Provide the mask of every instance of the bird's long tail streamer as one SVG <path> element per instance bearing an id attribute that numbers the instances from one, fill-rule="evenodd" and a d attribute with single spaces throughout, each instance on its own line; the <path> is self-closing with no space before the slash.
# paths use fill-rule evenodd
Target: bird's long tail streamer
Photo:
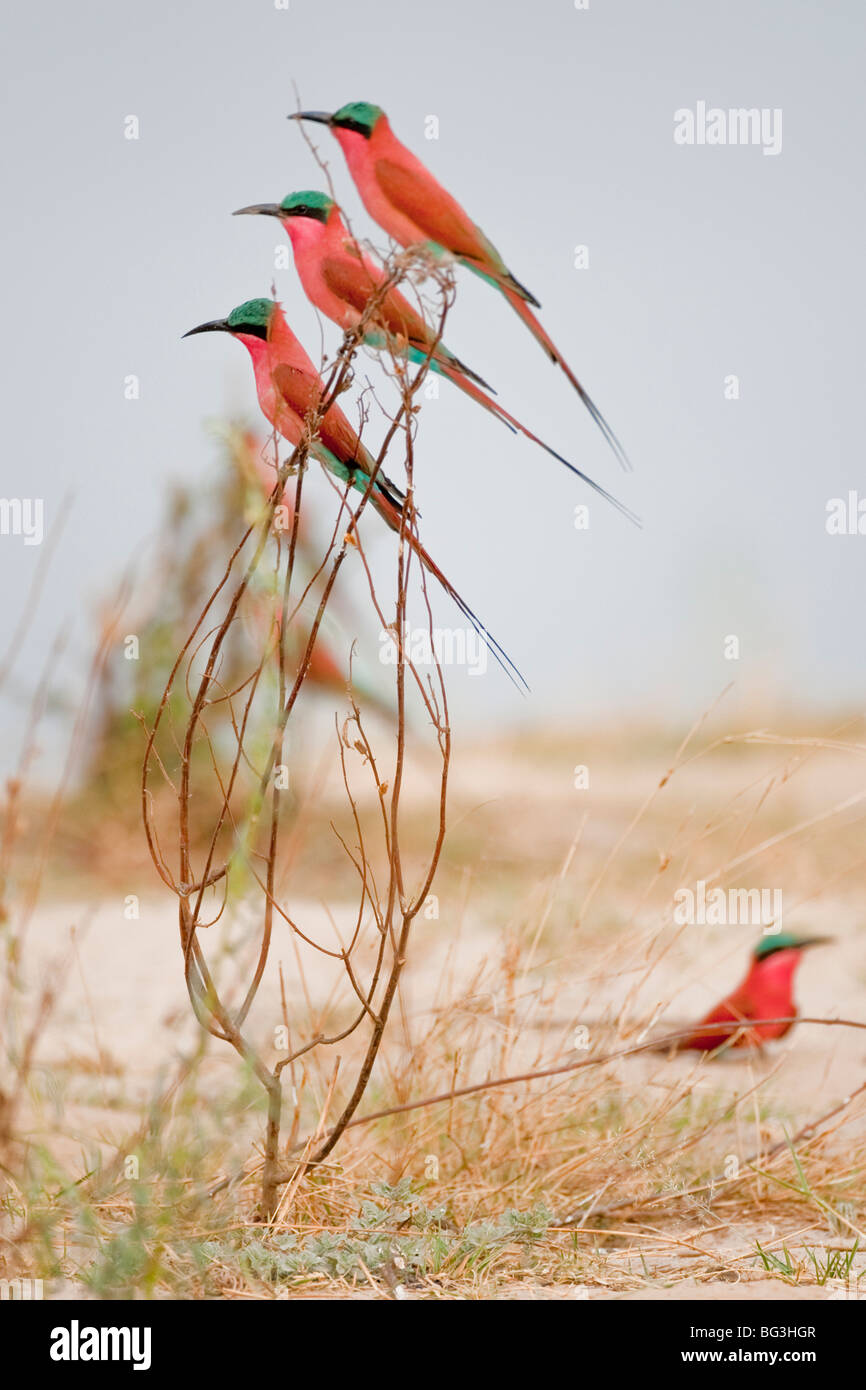
<path id="1" fill-rule="evenodd" d="M 501 646 L 489 632 L 474 612 L 451 584 L 426 550 L 408 528 L 405 532 L 406 540 L 425 568 L 436 580 L 452 600 L 482 640 L 491 650 L 497 662 L 508 677 L 517 688 L 528 692 L 529 686 L 519 670 Z M 371 500 L 376 510 L 392 530 L 400 532 L 402 513 L 390 500 L 374 489 Z"/>
<path id="2" fill-rule="evenodd" d="M 499 287 L 511 306 L 524 322 L 552 361 L 561 368 L 579 395 L 594 421 L 625 471 L 631 471 L 632 466 L 622 445 L 602 414 L 562 356 L 526 301 L 520 295 L 504 286 Z"/>
<path id="3" fill-rule="evenodd" d="M 600 485 L 533 433 L 518 420 L 507 412 L 498 402 L 493 400 L 449 362 L 438 362 L 439 371 L 465 393 L 513 430 L 519 432 L 543 449 L 572 472 L 634 524 L 640 527 L 641 523 L 636 514 Z"/>

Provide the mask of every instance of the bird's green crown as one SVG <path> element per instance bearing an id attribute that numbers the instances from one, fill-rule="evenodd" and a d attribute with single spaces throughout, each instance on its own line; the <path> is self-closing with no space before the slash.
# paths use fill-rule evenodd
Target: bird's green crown
<path id="1" fill-rule="evenodd" d="M 325 222 L 335 205 L 333 199 L 327 194 L 320 191 L 304 190 L 291 193 L 284 198 L 279 206 L 281 211 L 289 216 L 306 217 Z"/>
<path id="2" fill-rule="evenodd" d="M 801 938 L 791 933 L 781 932 L 777 934 L 765 937 L 755 946 L 753 954 L 755 959 L 760 960 L 776 952 L 787 949 L 796 949 L 808 944 L 811 939 Z"/>
<path id="3" fill-rule="evenodd" d="M 356 131 L 369 137 L 378 121 L 384 114 L 381 107 L 367 102 L 352 102 L 345 105 L 332 115 L 331 125 Z"/>
<path id="4" fill-rule="evenodd" d="M 266 298 L 258 298 L 247 301 L 233 309 L 226 319 L 227 326 L 233 332 L 265 337 L 276 302 Z"/>

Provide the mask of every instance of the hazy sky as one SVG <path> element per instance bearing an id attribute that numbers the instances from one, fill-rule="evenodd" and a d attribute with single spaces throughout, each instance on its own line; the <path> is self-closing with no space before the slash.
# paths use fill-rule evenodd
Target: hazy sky
<path id="1" fill-rule="evenodd" d="M 499 296 L 463 272 L 447 341 L 497 388 L 503 403 L 641 514 L 642 533 L 594 501 L 589 533 L 575 531 L 572 511 L 588 492 L 541 451 L 509 434 L 446 384 L 422 413 L 417 471 L 424 542 L 524 671 L 534 693 L 525 701 L 495 672 L 479 681 L 455 673 L 451 689 L 461 717 L 482 727 L 583 716 L 587 711 L 695 713 L 730 680 L 789 702 L 860 703 L 866 680 L 863 610 L 866 536 L 828 536 L 826 502 L 866 486 L 862 437 L 864 6 L 856 0 L 825 6 L 793 0 L 592 0 L 586 12 L 569 0 L 441 0 L 433 7 L 392 0 L 288 0 L 188 0 L 183 4 L 78 3 L 7 11 L 4 48 L 4 497 L 43 497 L 50 527 L 70 493 L 72 511 L 16 672 L 19 689 L 34 679 L 59 628 L 69 629 L 61 681 L 73 682 L 89 645 L 93 605 L 154 541 L 169 479 L 206 476 L 215 459 L 203 422 L 230 409 L 257 412 L 245 351 L 220 334 L 182 342 L 183 331 L 269 289 L 280 228 L 269 219 L 231 218 L 232 209 L 319 183 L 321 176 L 288 113 L 296 82 L 304 105 L 325 110 L 359 98 L 383 105 L 397 133 L 464 204 L 543 304 L 542 319 L 628 448 L 636 471 L 623 476 L 573 392 Z M 781 148 L 675 144 L 674 112 L 698 106 L 781 110 Z M 41 549 L 0 536 L 5 636 L 12 629 Z M 359 232 L 385 242 L 361 206 L 335 140 L 317 127 L 339 193 Z M 316 357 L 322 332 L 290 269 L 277 276 L 289 320 Z M 384 561 L 392 541 L 371 515 L 365 534 Z M 141 399 L 124 400 L 124 377 L 140 377 Z M 724 660 L 726 635 L 739 636 L 740 661 Z M 139 118 L 140 139 L 124 139 L 124 119 Z M 574 268 L 575 246 L 588 246 L 589 268 Z M 427 116 L 439 118 L 439 139 L 425 140 Z M 728 376 L 739 377 L 739 400 L 725 399 Z M 340 334 L 325 323 L 324 341 L 333 352 Z M 437 620 L 457 621 L 443 602 Z"/>

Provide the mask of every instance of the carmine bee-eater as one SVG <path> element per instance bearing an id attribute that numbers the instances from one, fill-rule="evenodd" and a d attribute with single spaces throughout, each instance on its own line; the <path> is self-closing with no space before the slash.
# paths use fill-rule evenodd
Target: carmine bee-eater
<path id="1" fill-rule="evenodd" d="M 239 209 L 236 214 L 261 214 L 278 218 L 291 240 L 296 267 L 307 298 L 343 330 L 357 327 L 371 299 L 387 279 L 384 269 L 363 252 L 345 224 L 339 207 L 327 193 L 308 190 L 289 194 L 279 204 L 263 203 Z M 385 291 L 373 315 L 367 322 L 363 343 L 375 350 L 389 350 L 418 364 L 429 358 L 432 369 L 443 375 L 510 428 L 520 432 L 551 454 L 631 519 L 634 515 L 611 495 L 525 427 L 481 388 L 488 384 L 436 339 L 436 334 L 395 285 Z"/>
<path id="2" fill-rule="evenodd" d="M 232 310 L 226 318 L 206 322 L 190 330 L 184 337 L 211 331 L 227 332 L 245 345 L 252 360 L 259 405 L 271 426 L 291 444 L 297 447 L 325 395 L 325 383 L 308 355 L 287 324 L 278 302 L 262 298 L 245 302 Z M 309 450 L 339 480 L 364 494 L 375 472 L 370 502 L 392 531 L 400 531 L 405 495 L 379 471 L 373 458 L 339 407 L 332 403 L 319 424 Z M 520 673 L 407 527 L 405 539 L 421 561 L 484 640 L 489 643 L 498 661 L 513 681 L 526 685 Z"/>
<path id="3" fill-rule="evenodd" d="M 676 1044 L 676 1050 L 713 1051 L 728 1044 L 732 1047 L 759 1048 L 766 1042 L 783 1037 L 794 1024 L 790 1022 L 755 1022 L 753 1026 L 748 1026 L 752 1021 L 794 1019 L 798 1012 L 793 993 L 793 980 L 804 950 L 830 939 L 819 936 L 799 938 L 788 932 L 762 938 L 753 951 L 749 969 L 741 984 L 706 1015 L 691 1035 Z"/>
<path id="4" fill-rule="evenodd" d="M 403 246 L 426 245 L 437 256 L 449 255 L 501 291 L 551 359 L 565 373 L 624 468 L 630 466 L 620 442 L 530 308 L 541 307 L 536 297 L 511 274 L 497 249 L 461 207 L 424 166 L 393 134 L 387 117 L 379 106 L 366 102 L 351 102 L 332 113 L 309 111 L 294 113 L 288 118 L 322 123 L 329 127 L 339 143 L 366 209 L 387 234 Z"/>

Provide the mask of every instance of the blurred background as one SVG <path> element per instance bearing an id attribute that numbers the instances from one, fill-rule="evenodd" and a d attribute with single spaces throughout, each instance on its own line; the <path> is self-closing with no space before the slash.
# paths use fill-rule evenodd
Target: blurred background
<path id="1" fill-rule="evenodd" d="M 861 617 L 865 537 L 827 535 L 826 502 L 864 485 L 860 411 L 862 280 L 855 282 L 863 221 L 859 63 L 866 17 L 859 5 L 740 0 L 718 7 L 635 0 L 461 5 L 449 0 L 421 13 L 397 2 L 193 0 L 182 8 L 89 2 L 71 9 L 17 10 L 4 48 L 5 324 L 2 371 L 6 387 L 4 496 L 44 498 L 47 539 L 40 547 L 0 538 L 5 651 L 40 566 L 41 598 L 15 638 L 16 657 L 2 694 L 6 768 L 13 759 L 46 658 L 60 703 L 41 740 L 46 753 L 84 684 L 96 609 L 126 576 L 133 596 L 151 586 L 154 562 L 170 539 L 166 496 L 179 483 L 202 495 L 224 476 L 207 421 L 258 419 L 247 354 L 221 336 L 181 342 L 185 330 L 275 286 L 289 319 L 315 359 L 338 348 L 339 332 L 307 304 L 292 269 L 274 270 L 287 239 L 270 219 L 231 219 L 232 209 L 322 182 L 289 110 L 368 99 L 384 106 L 396 132 L 464 204 L 544 305 L 541 318 L 625 444 L 636 470 L 624 477 L 562 374 L 554 369 L 502 300 L 463 273 L 447 341 L 496 387 L 504 405 L 639 512 L 645 527 L 638 532 L 526 440 L 515 438 L 446 384 L 422 409 L 416 483 L 426 545 L 523 671 L 533 691 L 523 699 L 492 664 L 482 680 L 454 670 L 449 693 L 461 728 L 491 733 L 591 718 L 692 718 L 730 682 L 743 705 L 823 710 L 859 706 L 866 670 Z M 771 158 L 756 147 L 684 147 L 673 143 L 674 111 L 698 103 L 782 109 L 782 152 Z M 356 231 L 384 248 L 327 130 L 312 128 Z M 392 541 L 372 517 L 364 532 L 376 563 L 388 563 Z M 574 530 L 574 506 L 590 502 L 590 531 Z M 436 597 L 436 622 L 457 626 L 453 609 Z M 357 372 L 378 386 L 383 376 L 371 358 Z M 725 659 L 725 637 L 739 637 L 739 660 Z M 739 377 L 739 400 L 725 399 L 728 376 Z M 319 477 L 313 479 L 325 510 L 334 500 Z M 126 117 L 137 117 L 139 139 L 125 139 Z M 575 247 L 588 248 L 588 268 L 575 269 Z M 438 140 L 426 140 L 427 117 L 438 118 Z M 128 377 L 138 377 L 138 399 L 125 398 Z"/>

